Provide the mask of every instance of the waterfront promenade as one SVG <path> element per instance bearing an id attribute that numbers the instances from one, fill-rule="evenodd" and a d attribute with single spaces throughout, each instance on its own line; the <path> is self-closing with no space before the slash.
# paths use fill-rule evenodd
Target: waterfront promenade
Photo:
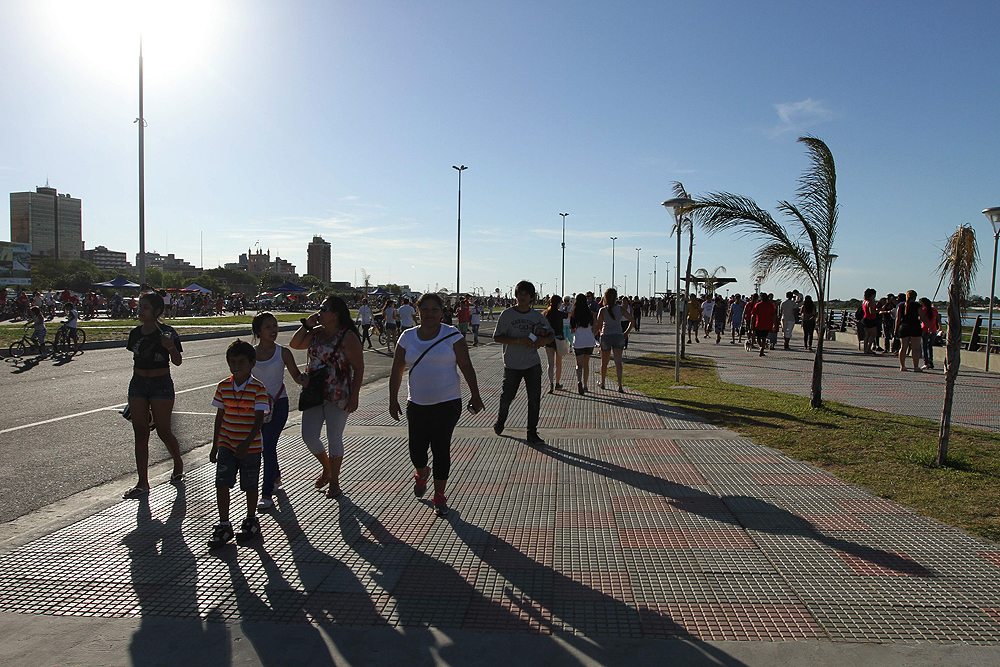
<path id="1" fill-rule="evenodd" d="M 803 463 L 632 391 L 543 394 L 540 430 L 550 447 L 532 448 L 523 443 L 526 405 L 522 389 L 503 436 L 492 433 L 502 376 L 499 345 L 472 350 L 487 411 L 462 417 L 454 442 L 448 518 L 437 518 L 428 501 L 412 497 L 404 424 L 388 418 L 386 380 L 368 385 L 350 422 L 340 499 L 327 499 L 312 488 L 318 465 L 299 437 L 295 416 L 278 445 L 284 480 L 275 511 L 262 518 L 263 540 L 209 552 L 205 544 L 216 516 L 212 467 L 191 465 L 183 486 L 156 485 L 147 501 L 115 502 L 0 555 L 0 661 L 9 664 L 298 664 L 633 664 L 640 660 L 678 660 L 680 664 L 747 665 L 853 662 L 857 664 L 994 664 L 1000 648 L 1000 546 L 933 521 Z M 808 389 L 807 354 L 779 350 L 762 360 L 734 346 L 701 343 L 690 352 L 715 357 L 723 378 L 798 393 L 798 384 Z M 906 398 L 934 392 L 909 387 L 941 379 L 870 366 L 873 361 L 834 346 L 829 355 L 827 398 L 852 402 L 851 368 L 886 376 L 884 390 Z M 631 343 L 629 355 L 672 350 L 671 326 L 647 323 Z"/>

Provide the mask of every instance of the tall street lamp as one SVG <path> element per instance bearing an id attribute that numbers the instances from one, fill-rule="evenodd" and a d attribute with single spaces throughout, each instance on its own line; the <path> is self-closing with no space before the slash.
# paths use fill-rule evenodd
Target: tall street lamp
<path id="1" fill-rule="evenodd" d="M 994 249 L 993 268 L 991 284 L 989 320 L 988 327 L 985 370 L 989 372 L 990 356 L 990 352 L 992 340 L 992 332 L 993 314 L 994 308 L 993 304 L 995 291 L 997 260 L 997 248 L 1000 241 L 1000 207 L 992 207 L 983 211 L 990 221 L 994 231 L 995 240 Z"/>
<path id="2" fill-rule="evenodd" d="M 615 288 L 615 242 L 617 237 L 613 236 L 609 238 L 612 240 L 613 247 L 612 250 L 612 275 L 611 288 Z"/>
<path id="3" fill-rule="evenodd" d="M 639 283 L 640 285 L 640 254 L 641 248 L 636 248 L 637 254 L 637 274 L 635 286 L 636 297 L 640 290 Z"/>
<path id="4" fill-rule="evenodd" d="M 833 262 L 840 256 L 836 254 L 828 254 L 826 285 L 826 296 L 824 312 L 824 322 L 820 324 L 825 327 L 826 340 L 835 340 L 835 335 L 828 324 L 831 319 L 829 312 L 829 306 L 831 290 L 830 287 L 830 282 L 832 274 L 832 268 Z"/>
<path id="5" fill-rule="evenodd" d="M 562 293 L 566 295 L 565 280 L 565 231 L 566 217 L 570 214 L 566 213 L 561 213 L 558 215 L 562 216 L 562 242 L 561 246 L 562 250 L 562 264 L 561 279 Z"/>
<path id="6" fill-rule="evenodd" d="M 458 215 L 457 238 L 456 280 L 456 295 L 460 295 L 459 279 L 460 281 L 460 247 L 461 225 L 461 182 L 462 172 L 468 168 L 464 165 L 452 167 L 458 171 Z"/>
<path id="7" fill-rule="evenodd" d="M 138 98 L 139 104 L 139 116 L 135 121 L 138 125 L 138 167 L 139 189 L 138 201 L 139 207 L 139 249 L 138 268 L 140 284 L 145 284 L 146 280 L 145 236 L 144 227 L 144 129 L 146 125 L 143 114 L 143 71 L 142 38 L 140 33 L 139 56 L 139 94 Z"/>
<path id="8" fill-rule="evenodd" d="M 658 257 L 657 255 L 653 255 L 654 264 L 653 279 L 652 291 L 651 298 L 655 297 L 656 291 L 657 263 L 656 261 Z"/>
<path id="9" fill-rule="evenodd" d="M 679 383 L 680 369 L 680 350 L 682 333 L 681 328 L 681 321 L 684 320 L 680 294 L 680 280 L 681 244 L 681 226 L 682 210 L 695 202 L 691 198 L 679 197 L 662 202 L 663 206 L 672 210 L 675 222 L 673 230 L 677 237 L 677 246 L 676 251 L 677 255 L 676 274 L 676 318 L 675 357 L 675 382 Z"/>

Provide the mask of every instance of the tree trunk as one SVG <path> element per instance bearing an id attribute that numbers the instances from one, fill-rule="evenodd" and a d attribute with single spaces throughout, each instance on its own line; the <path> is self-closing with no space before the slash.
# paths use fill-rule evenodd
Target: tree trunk
<path id="1" fill-rule="evenodd" d="M 817 302 L 817 311 L 819 328 L 816 345 L 816 350 L 813 367 L 811 391 L 811 400 L 810 404 L 812 408 L 822 408 L 822 380 L 823 348 L 826 329 L 828 328 L 827 317 L 825 310 L 826 303 L 824 299 L 818 297 Z"/>
<path id="2" fill-rule="evenodd" d="M 953 281 L 949 288 L 947 347 L 945 365 L 945 395 L 939 434 L 938 452 L 935 465 L 942 466 L 946 464 L 948 444 L 950 433 L 950 425 L 955 385 L 960 365 L 960 361 L 962 326 L 960 305 L 958 295 L 957 275 L 953 271 Z"/>

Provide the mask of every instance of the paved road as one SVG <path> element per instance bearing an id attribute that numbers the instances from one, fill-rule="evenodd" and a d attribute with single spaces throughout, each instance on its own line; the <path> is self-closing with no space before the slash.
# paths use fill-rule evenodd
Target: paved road
<path id="1" fill-rule="evenodd" d="M 0 522 L 7 521 L 78 492 L 135 473 L 132 426 L 117 413 L 124 407 L 131 373 L 131 355 L 122 348 L 102 350 L 91 350 L 68 361 L 45 359 L 36 364 L 17 366 L 9 362 L 0 364 L 0 492 Z M 224 357 L 229 338 L 184 341 L 184 364 L 172 370 L 177 394 L 172 425 L 185 453 L 211 441 L 214 413 L 210 405 L 216 383 L 229 374 Z M 384 349 L 366 350 L 365 384 L 387 377 L 392 356 Z M 150 442 L 151 465 L 170 458 L 155 435 Z M 279 344 L 287 343 L 292 333 L 284 331 L 279 337 Z M 295 351 L 297 362 L 304 367 L 305 352 Z M 297 399 L 298 387 L 290 386 L 293 407 Z M 293 411 L 289 422 L 296 422 L 298 413 Z M 492 331 L 492 323 L 482 329 Z"/>

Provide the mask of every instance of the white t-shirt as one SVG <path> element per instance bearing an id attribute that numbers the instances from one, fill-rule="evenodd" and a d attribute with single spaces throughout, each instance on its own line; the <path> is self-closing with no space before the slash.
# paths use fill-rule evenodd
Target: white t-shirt
<path id="1" fill-rule="evenodd" d="M 482 308 L 479 306 L 473 306 L 470 310 L 470 324 L 473 326 L 477 326 L 481 324 L 481 320 Z"/>
<path id="2" fill-rule="evenodd" d="M 707 301 L 702 304 L 702 316 L 705 318 L 711 318 L 713 314 L 715 305 L 713 301 Z"/>
<path id="3" fill-rule="evenodd" d="M 358 314 L 360 318 L 363 325 L 370 325 L 372 320 L 372 312 L 370 307 L 366 305 L 362 305 L 358 310 Z"/>
<path id="4" fill-rule="evenodd" d="M 461 388 L 456 358 L 453 345 L 462 339 L 461 333 L 434 346 L 422 359 L 409 375 L 408 386 L 408 399 L 417 405 L 432 405 L 461 398 Z M 442 338 L 458 331 L 456 328 L 442 323 L 438 334 L 433 340 L 423 341 L 418 338 L 418 328 L 407 329 L 401 335 L 397 344 L 406 351 L 405 359 L 409 369 L 424 352 Z"/>
<path id="5" fill-rule="evenodd" d="M 405 328 L 410 328 L 415 326 L 415 319 L 414 319 L 416 312 L 414 308 L 409 304 L 405 304 L 398 309 L 399 319 L 400 317 L 401 326 Z"/>
<path id="6" fill-rule="evenodd" d="M 385 323 L 388 325 L 395 325 L 396 321 L 395 317 L 396 309 L 393 307 L 386 307 L 383 312 L 385 317 Z"/>
<path id="7" fill-rule="evenodd" d="M 795 310 L 797 309 L 797 305 L 794 299 L 787 299 L 781 303 L 780 312 L 782 323 L 787 326 L 795 323 Z"/>

